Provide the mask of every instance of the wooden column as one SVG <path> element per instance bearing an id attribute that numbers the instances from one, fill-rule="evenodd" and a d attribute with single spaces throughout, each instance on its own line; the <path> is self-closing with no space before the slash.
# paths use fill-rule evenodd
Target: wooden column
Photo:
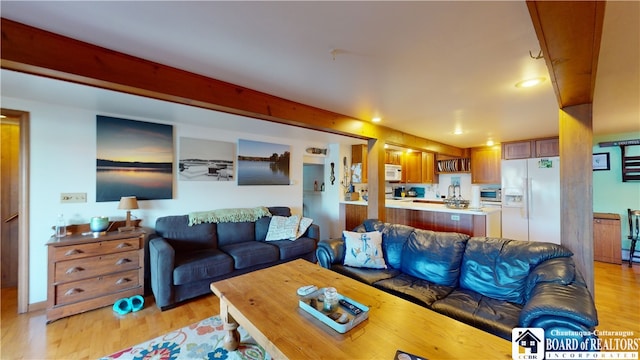
<path id="1" fill-rule="evenodd" d="M 592 124 L 592 104 L 584 104 L 565 107 L 559 111 L 560 172 L 561 190 L 561 243 L 573 252 L 577 268 L 584 277 L 588 287 L 593 294 L 594 290 L 593 215 L 593 203 L 592 184 L 593 180 L 592 165 L 592 146 L 593 141 Z"/>
<path id="2" fill-rule="evenodd" d="M 370 139 L 368 142 L 368 155 L 367 159 L 368 165 L 367 173 L 368 181 L 368 191 L 369 197 L 367 214 L 368 218 L 375 218 L 385 221 L 385 195 L 384 190 L 385 186 L 384 173 L 384 163 L 385 157 L 384 146 L 384 140 Z"/>

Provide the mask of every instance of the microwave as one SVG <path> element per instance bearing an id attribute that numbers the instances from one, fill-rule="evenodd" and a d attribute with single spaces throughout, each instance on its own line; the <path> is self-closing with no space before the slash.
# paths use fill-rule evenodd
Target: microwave
<path id="1" fill-rule="evenodd" d="M 402 179 L 402 165 L 385 164 L 385 181 L 401 181 Z"/>
<path id="2" fill-rule="evenodd" d="M 500 202 L 501 200 L 501 189 L 499 188 L 481 188 L 480 191 L 480 199 L 483 201 Z"/>

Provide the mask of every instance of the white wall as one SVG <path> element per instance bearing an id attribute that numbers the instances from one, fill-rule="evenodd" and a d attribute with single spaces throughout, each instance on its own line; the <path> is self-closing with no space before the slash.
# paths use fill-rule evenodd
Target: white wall
<path id="1" fill-rule="evenodd" d="M 291 145 L 290 177 L 293 183 L 288 186 L 238 186 L 236 182 L 178 181 L 174 175 L 174 199 L 139 201 L 140 209 L 132 211 L 132 215 L 143 220 L 141 225 L 153 227 L 157 218 L 166 215 L 185 214 L 189 212 L 231 207 L 274 206 L 290 206 L 293 213 L 302 214 L 302 177 L 303 155 L 307 147 L 327 148 L 329 144 L 315 143 L 287 134 L 286 126 L 275 124 L 267 126 L 279 126 L 283 137 L 272 137 L 242 132 L 224 130 L 203 124 L 224 121 L 258 121 L 228 114 L 194 108 L 188 110 L 189 116 L 200 116 L 198 125 L 173 121 L 137 117 L 127 114 L 98 113 L 94 110 L 60 106 L 47 103 L 22 99 L 2 97 L 2 107 L 30 112 L 30 178 L 29 182 L 30 202 L 29 296 L 29 304 L 47 300 L 47 249 L 44 245 L 53 233 L 51 226 L 55 224 L 58 214 L 63 213 L 68 223 L 87 223 L 92 216 L 107 216 L 114 221 L 124 219 L 125 212 L 117 209 L 117 202 L 96 202 L 96 114 L 174 125 L 174 169 L 176 173 L 180 137 L 186 137 L 233 142 L 237 143 L 238 138 Z M 60 204 L 61 192 L 87 192 L 87 203 Z M 337 186 L 326 185 L 328 193 L 336 198 L 332 206 L 324 204 L 323 208 L 333 220 L 338 218 Z M 329 170 L 329 162 L 340 158 L 340 151 L 334 151 L 333 156 L 327 158 L 325 168 Z M 326 170 L 326 183 L 330 174 Z M 340 179 L 337 167 L 335 176 Z M 260 122 L 259 127 L 265 126 L 264 122 Z"/>

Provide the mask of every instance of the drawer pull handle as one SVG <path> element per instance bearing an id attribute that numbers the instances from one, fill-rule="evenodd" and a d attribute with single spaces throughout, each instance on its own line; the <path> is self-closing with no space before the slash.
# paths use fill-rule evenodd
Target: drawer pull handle
<path id="1" fill-rule="evenodd" d="M 120 249 L 130 247 L 132 246 L 128 243 L 121 243 L 115 248 Z"/>
<path id="2" fill-rule="evenodd" d="M 131 260 L 126 258 L 121 258 L 123 259 L 119 259 L 116 263 L 116 265 L 120 265 L 125 264 L 131 262 Z"/>
<path id="3" fill-rule="evenodd" d="M 131 282 L 131 280 L 127 278 L 120 278 L 117 282 L 116 280 L 116 285 L 118 285 L 126 283 Z"/>
<path id="4" fill-rule="evenodd" d="M 71 267 L 73 268 L 69 268 L 66 272 L 66 274 L 71 274 L 77 272 L 83 271 L 84 269 L 80 267 Z"/>
<path id="5" fill-rule="evenodd" d="M 70 256 L 84 253 L 80 250 L 76 249 L 74 249 L 67 251 L 65 254 L 65 256 Z"/>
<path id="6" fill-rule="evenodd" d="M 68 296 L 76 294 L 83 292 L 83 290 L 78 288 L 71 288 L 63 295 Z"/>

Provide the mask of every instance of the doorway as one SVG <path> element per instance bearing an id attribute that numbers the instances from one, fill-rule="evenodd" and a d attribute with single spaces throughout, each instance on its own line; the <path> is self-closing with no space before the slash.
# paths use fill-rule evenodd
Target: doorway
<path id="1" fill-rule="evenodd" d="M 28 283 L 29 279 L 28 264 L 28 184 L 29 115 L 27 112 L 7 109 L 0 109 L 1 159 L 0 183 L 1 203 L 0 230 L 1 236 L 0 240 L 1 274 L 2 288 L 10 287 L 17 288 L 17 295 L 18 313 L 28 312 Z"/>

